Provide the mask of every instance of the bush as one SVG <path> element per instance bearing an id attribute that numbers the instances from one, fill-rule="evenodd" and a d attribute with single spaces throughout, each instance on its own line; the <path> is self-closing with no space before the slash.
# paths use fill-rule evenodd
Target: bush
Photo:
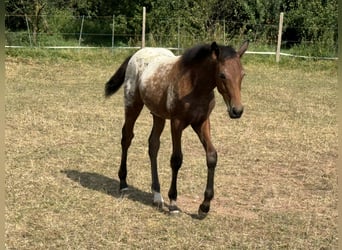
<path id="1" fill-rule="evenodd" d="M 29 35 L 27 31 L 12 32 L 8 30 L 5 33 L 5 35 L 6 45 L 11 46 L 30 46 L 30 40 Z"/>

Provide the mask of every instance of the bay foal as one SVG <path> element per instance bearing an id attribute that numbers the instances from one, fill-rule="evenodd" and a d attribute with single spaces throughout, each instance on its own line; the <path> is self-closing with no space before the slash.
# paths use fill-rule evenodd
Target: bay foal
<path id="1" fill-rule="evenodd" d="M 172 146 L 171 164 L 172 172 L 171 183 L 168 194 L 170 200 L 169 211 L 174 214 L 180 211 L 177 205 L 177 177 L 183 158 L 181 143 L 181 138 L 183 130 L 190 125 L 198 136 L 205 150 L 208 173 L 207 174 L 207 182 L 204 194 L 204 199 L 198 210 L 200 215 L 206 215 L 209 211 L 211 201 L 214 195 L 214 175 L 217 162 L 217 153 L 211 141 L 209 116 L 215 105 L 214 91 L 215 87 L 224 99 L 230 119 L 240 118 L 243 112 L 243 106 L 241 100 L 241 83 L 244 76 L 244 71 L 240 60 L 248 47 L 248 40 L 236 52 L 231 46 L 221 46 L 216 43 L 200 45 L 190 48 L 181 56 L 175 56 L 170 50 L 159 48 L 144 48 L 127 58 L 106 84 L 105 89 L 105 96 L 108 97 L 116 92 L 124 84 L 125 120 L 122 130 L 122 138 L 121 143 L 122 149 L 121 162 L 119 171 L 120 189 L 122 191 L 128 188 L 126 180 L 127 174 L 127 153 L 134 135 L 133 131 L 135 123 L 144 105 L 149 109 L 153 117 L 153 125 L 149 140 L 149 154 L 151 165 L 153 202 L 158 205 L 162 205 L 164 201 L 160 193 L 160 186 L 157 167 L 157 156 L 160 145 L 160 137 L 165 125 L 165 119 L 171 120 Z"/>

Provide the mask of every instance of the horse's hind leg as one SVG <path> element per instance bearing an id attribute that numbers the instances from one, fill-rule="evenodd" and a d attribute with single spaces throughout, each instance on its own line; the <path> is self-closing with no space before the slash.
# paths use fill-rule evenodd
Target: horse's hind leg
<path id="1" fill-rule="evenodd" d="M 142 102 L 138 102 L 134 105 L 128 106 L 126 106 L 125 111 L 125 121 L 122 130 L 122 136 L 121 143 L 122 151 L 120 168 L 118 174 L 118 175 L 120 179 L 120 191 L 124 191 L 127 190 L 128 186 L 126 181 L 127 173 L 127 159 L 128 149 L 134 136 L 133 129 L 134 129 L 134 125 L 143 107 L 143 103 Z"/>
<path id="2" fill-rule="evenodd" d="M 153 196 L 154 194 L 153 203 L 154 204 L 159 207 L 162 206 L 164 201 L 160 193 L 160 186 L 157 167 L 157 157 L 160 146 L 160 137 L 163 130 L 165 126 L 165 119 L 163 119 L 157 116 L 153 115 L 153 126 L 149 139 L 149 155 L 151 163 L 152 188 Z"/>

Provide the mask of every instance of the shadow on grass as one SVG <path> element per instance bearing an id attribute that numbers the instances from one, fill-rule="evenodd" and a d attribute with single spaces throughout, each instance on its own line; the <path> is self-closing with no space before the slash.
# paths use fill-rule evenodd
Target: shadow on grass
<path id="1" fill-rule="evenodd" d="M 127 198 L 131 200 L 139 202 L 146 205 L 153 206 L 152 199 L 152 194 L 141 190 L 132 186 L 129 186 L 129 190 L 123 193 L 119 192 L 119 181 L 102 175 L 97 173 L 89 172 L 82 172 L 75 170 L 62 170 L 61 172 L 65 174 L 70 179 L 78 183 L 86 188 L 104 193 L 114 197 L 115 198 Z"/>
<path id="2" fill-rule="evenodd" d="M 61 173 L 65 174 L 68 178 L 78 183 L 82 186 L 86 188 L 107 194 L 113 197 L 118 199 L 125 198 L 132 200 L 157 209 L 163 213 L 170 214 L 169 210 L 169 206 L 165 201 L 163 207 L 157 207 L 153 205 L 152 198 L 152 193 L 149 193 L 132 186 L 129 186 L 129 190 L 123 193 L 119 191 L 119 181 L 102 175 L 97 173 L 89 172 L 82 172 L 75 170 L 62 170 Z M 205 218 L 205 216 L 200 216 L 197 214 L 184 213 L 186 214 L 194 219 L 198 219 L 201 220 Z"/>

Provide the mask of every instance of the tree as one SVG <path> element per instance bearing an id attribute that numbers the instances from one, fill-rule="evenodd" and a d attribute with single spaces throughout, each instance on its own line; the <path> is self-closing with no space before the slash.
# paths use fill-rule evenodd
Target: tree
<path id="1" fill-rule="evenodd" d="M 13 15 L 22 15 L 26 17 L 29 23 L 32 28 L 32 40 L 35 46 L 37 43 L 37 35 L 42 29 L 46 31 L 47 29 L 48 31 L 48 24 L 43 14 L 45 8 L 47 3 L 46 0 L 34 0 L 33 3 L 29 0 L 20 0 L 10 1 L 8 0 L 5 2 L 6 6 L 6 12 Z"/>
<path id="2" fill-rule="evenodd" d="M 299 0 L 295 1 L 287 1 L 282 7 L 286 14 L 286 19 L 285 23 L 289 30 L 285 30 L 285 40 L 287 36 L 298 40 L 292 42 L 300 43 L 305 41 L 308 42 L 314 42 L 316 41 L 333 43 L 337 41 L 338 28 L 337 25 L 338 21 L 337 8 L 337 0 Z M 297 37 L 293 37 L 293 34 L 297 34 Z"/>
<path id="3" fill-rule="evenodd" d="M 98 20 L 92 17 L 115 16 L 115 33 L 134 34 L 136 43 L 140 39 L 141 29 L 142 7 L 145 6 L 147 10 L 147 32 L 152 40 L 164 40 L 163 45 L 168 46 L 174 46 L 177 42 L 179 31 L 182 38 L 182 46 L 186 46 L 191 43 L 211 40 L 228 33 L 229 40 L 236 38 L 242 39 L 246 37 L 266 43 L 276 42 L 278 18 L 281 11 L 285 12 L 283 39 L 299 43 L 310 42 L 314 43 L 318 42 L 324 46 L 337 46 L 337 0 L 231 0 L 227 1 L 217 0 L 124 0 L 118 1 L 96 0 L 5 0 L 6 14 L 11 16 L 6 18 L 6 29 L 13 31 L 26 29 L 26 19 L 13 15 L 21 15 L 26 17 L 33 34 L 33 43 L 37 44 L 37 37 L 40 32 L 73 33 L 78 29 L 79 23 L 76 17 L 83 16 L 89 17 L 86 23 L 92 30 L 104 33 L 112 32 L 108 23 L 99 24 Z M 127 43 L 128 39 L 123 38 L 123 42 Z"/>

